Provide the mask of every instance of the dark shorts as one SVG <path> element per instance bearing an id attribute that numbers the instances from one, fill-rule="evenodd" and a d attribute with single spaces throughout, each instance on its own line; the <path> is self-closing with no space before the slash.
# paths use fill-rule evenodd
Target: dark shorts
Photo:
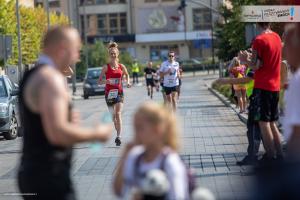
<path id="1" fill-rule="evenodd" d="M 70 173 L 65 173 L 61 175 L 55 174 L 49 174 L 49 171 L 34 170 L 34 172 L 30 171 L 30 172 L 19 170 L 18 175 L 18 183 L 19 189 L 22 194 L 28 194 L 23 196 L 23 200 L 55 200 L 53 199 L 62 200 L 76 200 L 76 196 L 73 188 L 72 183 L 68 175 Z"/>
<path id="2" fill-rule="evenodd" d="M 279 111 L 278 107 L 279 99 L 279 92 L 275 92 L 258 89 L 254 89 L 253 94 L 257 105 L 256 108 L 256 113 L 255 120 L 259 121 L 268 122 L 273 122 L 278 120 L 279 116 Z"/>
<path id="3" fill-rule="evenodd" d="M 152 79 L 146 79 L 146 84 L 148 88 L 148 86 L 155 87 L 154 80 Z"/>
<path id="4" fill-rule="evenodd" d="M 174 92 L 178 92 L 178 86 L 173 86 L 175 87 L 164 87 L 164 92 L 165 90 L 166 95 L 169 95 Z"/>
<path id="5" fill-rule="evenodd" d="M 118 103 L 123 103 L 124 101 L 124 96 L 123 92 L 119 92 L 118 97 L 113 99 L 108 99 L 106 94 L 105 97 L 105 98 L 107 106 L 109 106 L 109 107 L 114 105 Z"/>

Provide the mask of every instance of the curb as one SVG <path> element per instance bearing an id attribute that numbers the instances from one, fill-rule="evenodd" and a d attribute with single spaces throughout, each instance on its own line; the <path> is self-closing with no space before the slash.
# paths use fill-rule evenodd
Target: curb
<path id="1" fill-rule="evenodd" d="M 227 97 L 226 97 L 220 93 L 216 90 L 212 88 L 207 83 L 205 84 L 209 91 L 220 100 L 228 107 L 229 107 L 237 114 L 239 118 L 243 123 L 247 124 L 248 117 L 247 114 L 240 114 L 238 110 L 238 109 L 235 108 L 235 105 L 230 102 Z"/>

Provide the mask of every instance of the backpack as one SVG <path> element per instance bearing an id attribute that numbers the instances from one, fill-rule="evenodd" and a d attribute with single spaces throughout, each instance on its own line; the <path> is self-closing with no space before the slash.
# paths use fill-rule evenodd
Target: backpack
<path id="1" fill-rule="evenodd" d="M 194 173 L 192 169 L 190 168 L 182 161 L 186 170 L 186 175 L 188 183 L 188 190 L 190 196 L 192 193 L 196 188 L 196 178 Z M 139 173 L 139 170 L 138 170 L 140 166 L 141 160 L 145 153 L 143 151 L 136 159 L 134 165 L 134 176 L 135 180 L 138 180 L 139 177 L 143 178 L 147 175 L 144 173 Z M 163 151 L 162 156 L 163 156 L 161 161 L 159 169 L 163 171 L 165 171 L 165 165 L 167 158 L 170 153 L 172 153 L 172 150 L 165 150 L 167 151 Z"/>

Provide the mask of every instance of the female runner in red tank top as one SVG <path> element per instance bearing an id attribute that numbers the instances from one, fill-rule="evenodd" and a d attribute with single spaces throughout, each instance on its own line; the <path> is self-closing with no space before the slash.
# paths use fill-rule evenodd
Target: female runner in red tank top
<path id="1" fill-rule="evenodd" d="M 119 146 L 121 145 L 121 137 L 122 123 L 121 114 L 123 105 L 124 97 L 123 93 L 122 80 L 125 75 L 126 79 L 128 88 L 131 87 L 129 75 L 127 70 L 125 66 L 119 62 L 118 55 L 119 57 L 119 52 L 117 43 L 113 42 L 109 44 L 108 49 L 110 60 L 107 65 L 103 66 L 99 79 L 99 84 L 106 84 L 105 91 L 105 99 L 109 110 L 112 114 L 113 119 L 116 131 L 117 131 L 117 136 L 115 140 L 116 145 Z M 103 80 L 105 74 L 105 80 Z"/>

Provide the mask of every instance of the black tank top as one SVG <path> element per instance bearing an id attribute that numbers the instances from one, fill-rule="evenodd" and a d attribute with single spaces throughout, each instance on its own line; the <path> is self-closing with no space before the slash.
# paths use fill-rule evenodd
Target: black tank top
<path id="1" fill-rule="evenodd" d="M 34 113 L 29 109 L 25 103 L 24 96 L 24 89 L 30 77 L 45 65 L 37 65 L 37 66 L 25 73 L 20 85 L 19 103 L 21 123 L 23 127 L 23 152 L 21 159 L 21 170 L 29 170 L 30 172 L 38 170 L 47 170 L 50 176 L 54 173 L 56 175 L 61 175 L 65 176 L 70 173 L 71 162 L 72 154 L 72 147 L 68 148 L 56 146 L 50 143 L 46 137 L 45 131 L 42 125 L 41 116 L 38 114 Z M 69 121 L 70 119 L 70 114 L 73 105 L 69 104 Z"/>

